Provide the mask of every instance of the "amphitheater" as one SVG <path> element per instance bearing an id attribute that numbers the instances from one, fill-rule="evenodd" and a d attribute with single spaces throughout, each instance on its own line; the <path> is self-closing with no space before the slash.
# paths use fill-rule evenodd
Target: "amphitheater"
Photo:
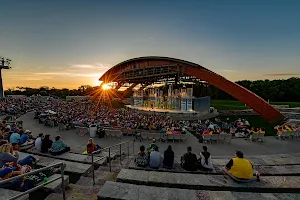
<path id="1" fill-rule="evenodd" d="M 150 200 L 154 199 L 169 200 L 187 200 L 248 199 L 300 199 L 300 156 L 298 144 L 300 139 L 279 141 L 272 137 L 266 137 L 265 144 L 251 143 L 242 139 L 233 139 L 230 144 L 207 144 L 209 150 L 213 156 L 214 171 L 210 172 L 199 171 L 191 172 L 183 170 L 180 166 L 180 156 L 185 153 L 187 145 L 192 146 L 193 152 L 198 155 L 202 147 L 197 141 L 194 136 L 188 133 L 188 139 L 186 143 L 171 142 L 167 143 L 158 143 L 161 153 L 171 144 L 175 154 L 175 164 L 172 170 L 161 168 L 154 170 L 147 168 L 137 168 L 133 160 L 140 145 L 148 145 L 148 141 L 134 142 L 132 136 L 125 136 L 120 140 L 105 138 L 95 138 L 96 143 L 104 147 L 116 145 L 110 149 L 106 149 L 92 158 L 88 155 L 82 155 L 89 135 L 79 136 L 75 130 L 60 131 L 56 128 L 48 128 L 38 123 L 34 118 L 34 112 L 29 112 L 19 118 L 25 122 L 23 126 L 29 129 L 34 133 L 40 133 L 49 134 L 53 137 L 59 134 L 65 142 L 71 146 L 71 152 L 65 153 L 59 156 L 52 156 L 48 154 L 42 154 L 32 150 L 20 153 L 21 158 L 29 154 L 41 157 L 38 167 L 46 167 L 53 164 L 62 162 L 66 165 L 63 186 L 59 175 L 55 175 L 47 179 L 49 183 L 38 190 L 17 199 L 42 200 L 40 199 L 55 200 L 63 199 L 63 193 L 62 186 L 66 188 L 66 199 L 82 200 L 87 199 L 95 199 Z M 254 166 L 261 174 L 261 182 L 237 183 L 222 174 L 221 169 L 233 155 L 236 149 L 243 151 L 246 158 L 250 160 Z M 6 200 L 21 193 L 15 191 L 0 189 L 0 199 Z"/>

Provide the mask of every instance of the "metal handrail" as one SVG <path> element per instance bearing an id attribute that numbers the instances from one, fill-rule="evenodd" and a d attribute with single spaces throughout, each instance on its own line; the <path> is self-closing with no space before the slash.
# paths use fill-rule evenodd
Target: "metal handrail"
<path id="1" fill-rule="evenodd" d="M 25 176 L 26 176 L 38 173 L 50 168 L 58 166 L 62 167 L 61 168 L 61 176 L 53 179 L 44 183 L 42 183 L 31 189 L 21 193 L 8 199 L 9 200 L 14 200 L 27 194 L 37 190 L 42 187 L 57 180 L 61 178 L 62 180 L 62 185 L 61 185 L 63 192 L 63 200 L 66 200 L 65 191 L 64 173 L 64 167 L 65 167 L 63 162 L 58 162 L 60 163 L 53 164 L 46 167 L 35 170 L 30 172 L 13 177 L 5 180 L 0 181 L 0 185 L 3 184 L 19 179 Z"/>
<path id="2" fill-rule="evenodd" d="M 108 149 L 109 154 L 108 157 L 110 171 L 111 173 L 111 162 L 110 158 L 111 152 L 111 148 L 118 146 L 119 146 L 120 161 L 120 165 L 121 163 L 122 150 L 126 148 L 126 147 L 122 149 L 122 144 L 126 144 L 127 142 L 128 156 L 129 158 L 129 146 L 130 148 L 129 143 L 132 142 L 133 142 L 132 148 L 133 146 L 133 153 L 134 151 L 134 140 L 131 140 L 129 141 L 122 142 L 114 145 L 109 146 L 99 150 L 93 152 L 87 155 L 91 155 L 92 157 L 92 173 L 93 181 L 93 185 L 95 185 L 95 175 L 94 170 L 95 172 L 94 168 L 95 162 L 100 161 L 98 160 L 106 159 L 106 157 L 100 158 L 96 160 L 94 160 L 94 154 L 100 153 L 100 152 Z"/>

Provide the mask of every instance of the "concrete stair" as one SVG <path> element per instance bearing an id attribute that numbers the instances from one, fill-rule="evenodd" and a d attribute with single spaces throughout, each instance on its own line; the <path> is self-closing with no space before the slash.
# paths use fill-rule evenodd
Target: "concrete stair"
<path id="1" fill-rule="evenodd" d="M 91 164 L 86 164 L 74 162 L 67 161 L 54 158 L 45 157 L 39 156 L 41 159 L 37 164 L 38 166 L 45 167 L 49 166 L 49 165 L 61 162 L 65 163 L 66 165 L 65 171 L 67 172 L 80 174 L 83 175 L 88 174 L 91 170 L 92 167 Z M 17 152 L 19 153 L 19 159 L 22 159 L 31 154 L 21 152 Z"/>
<path id="2" fill-rule="evenodd" d="M 152 200 L 156 199 L 163 200 L 243 200 L 247 199 L 268 200 L 292 200 L 300 198 L 300 194 L 290 193 L 262 193 L 242 192 L 220 191 L 198 190 L 192 190 L 172 188 L 162 187 L 157 187 L 140 185 L 136 185 L 124 183 L 112 182 L 106 182 L 104 186 L 100 190 L 98 194 L 98 199 L 101 200 Z"/>
<path id="3" fill-rule="evenodd" d="M 20 194 L 22 193 L 20 192 L 7 189 L 0 188 L 0 200 L 6 200 Z M 17 199 L 18 200 L 27 200 L 29 199 L 29 195 L 27 194 Z"/>

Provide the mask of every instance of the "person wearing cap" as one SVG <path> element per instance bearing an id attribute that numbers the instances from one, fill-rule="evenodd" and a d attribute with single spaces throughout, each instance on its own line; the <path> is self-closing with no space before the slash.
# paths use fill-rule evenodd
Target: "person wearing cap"
<path id="1" fill-rule="evenodd" d="M 31 135 L 31 131 L 30 130 L 26 130 L 22 136 L 21 135 L 20 142 L 20 146 L 25 146 L 30 145 L 34 143 L 34 141 L 29 139 L 29 135 Z"/>
<path id="2" fill-rule="evenodd" d="M 40 133 L 38 137 L 35 141 L 35 148 L 39 151 L 43 150 L 41 148 L 42 144 L 42 140 L 44 137 L 43 133 Z"/>
<path id="3" fill-rule="evenodd" d="M 245 159 L 242 152 L 240 151 L 236 151 L 235 158 L 233 158 L 229 161 L 225 167 L 224 172 L 228 175 L 233 179 L 237 181 L 243 182 L 251 180 L 253 178 L 253 174 L 256 174 L 257 180 L 258 182 L 259 180 L 259 173 L 254 170 L 253 167 L 253 166 L 249 160 Z"/>
<path id="4" fill-rule="evenodd" d="M 150 154 L 154 149 L 154 147 L 158 147 L 156 144 L 156 140 L 153 138 L 151 145 L 150 143 L 147 149 L 147 153 Z"/>

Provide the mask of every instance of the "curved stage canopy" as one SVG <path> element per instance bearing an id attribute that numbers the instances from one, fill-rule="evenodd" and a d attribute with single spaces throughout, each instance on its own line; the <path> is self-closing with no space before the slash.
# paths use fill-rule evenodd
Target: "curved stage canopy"
<path id="1" fill-rule="evenodd" d="M 114 82 L 118 82 L 117 88 L 120 88 L 123 83 L 133 83 L 133 85 L 142 84 L 142 87 L 154 83 L 159 79 L 170 78 L 168 77 L 185 76 L 194 79 L 205 81 L 209 84 L 218 88 L 244 103 L 255 111 L 268 121 L 271 123 L 278 123 L 284 120 L 284 116 L 277 110 L 263 99 L 252 92 L 241 86 L 197 64 L 182 60 L 166 57 L 161 57 L 152 56 L 148 57 L 141 57 L 128 60 L 120 63 L 116 65 L 103 74 L 99 80 L 105 83 Z"/>

